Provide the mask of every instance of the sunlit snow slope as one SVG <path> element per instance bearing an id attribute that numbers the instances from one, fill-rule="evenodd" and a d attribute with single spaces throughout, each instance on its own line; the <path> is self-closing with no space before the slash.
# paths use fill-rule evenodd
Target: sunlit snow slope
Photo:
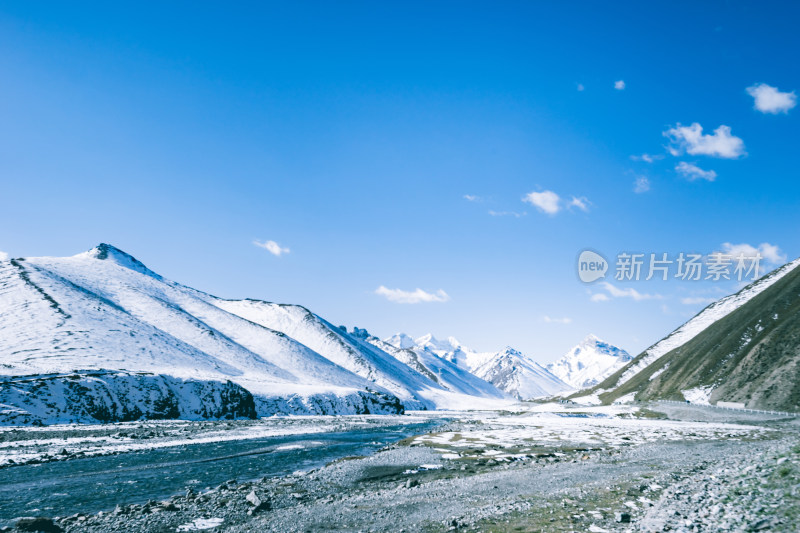
<path id="1" fill-rule="evenodd" d="M 98 370 L 143 373 L 221 384 L 231 381 L 253 394 L 259 414 L 298 413 L 397 412 L 404 408 L 397 396 L 410 408 L 435 407 L 431 402 L 416 399 L 414 387 L 438 386 L 377 349 L 363 350 L 341 347 L 341 353 L 326 348 L 326 357 L 287 334 L 223 309 L 223 300 L 167 280 L 153 272 L 131 256 L 109 245 L 103 244 L 85 253 L 65 258 L 45 257 L 0 261 L 0 386 L 4 388 L 0 403 L 14 396 L 9 388 L 21 389 L 21 376 L 40 376 Z M 316 317 L 294 332 L 309 342 L 326 323 Z M 363 361 L 365 372 L 354 372 L 359 361 Z M 345 344 L 341 339 L 331 338 L 330 346 Z M 121 399 L 112 397 L 102 401 L 120 403 Z"/>
<path id="2" fill-rule="evenodd" d="M 546 368 L 555 375 L 574 389 L 584 389 L 595 385 L 615 372 L 632 359 L 626 351 L 599 339 L 593 335 L 589 335 L 580 343 L 555 362 L 548 364 Z"/>

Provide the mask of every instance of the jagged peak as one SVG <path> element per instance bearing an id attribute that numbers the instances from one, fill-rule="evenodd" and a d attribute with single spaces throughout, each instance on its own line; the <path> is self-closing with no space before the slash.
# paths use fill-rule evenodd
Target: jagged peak
<path id="1" fill-rule="evenodd" d="M 595 335 L 591 333 L 589 333 L 583 340 L 580 344 L 587 344 L 603 342 L 600 338 Z"/>
<path id="2" fill-rule="evenodd" d="M 415 345 L 422 347 L 426 346 L 434 350 L 445 351 L 449 352 L 452 351 L 456 351 L 462 348 L 462 346 L 456 338 L 451 336 L 444 341 L 437 339 L 433 334 L 429 333 L 415 339 Z"/>
<path id="3" fill-rule="evenodd" d="M 415 343 L 413 338 L 406 334 L 401 332 L 399 332 L 388 338 L 384 339 L 384 343 L 385 342 L 400 349 L 406 349 L 414 347 Z"/>
<path id="4" fill-rule="evenodd" d="M 505 354 L 521 356 L 524 355 L 520 351 L 512 347 L 507 345 L 504 349 L 497 353 L 501 354 Z"/>
<path id="5" fill-rule="evenodd" d="M 162 279 L 161 276 L 151 270 L 133 256 L 114 246 L 106 243 L 101 243 L 86 252 L 77 255 L 76 257 L 87 257 L 98 260 L 110 261 L 120 266 L 149 276 L 158 279 Z"/>

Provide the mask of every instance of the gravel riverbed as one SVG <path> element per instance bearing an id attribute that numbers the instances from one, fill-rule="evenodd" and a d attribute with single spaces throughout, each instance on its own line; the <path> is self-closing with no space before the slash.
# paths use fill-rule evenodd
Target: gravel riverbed
<path id="1" fill-rule="evenodd" d="M 794 420 L 757 419 L 737 420 L 735 415 L 694 410 L 665 414 L 630 409 L 603 414 L 579 413 L 585 420 L 569 420 L 571 441 L 529 440 L 515 436 L 526 426 L 537 436 L 552 423 L 561 428 L 566 418 L 525 413 L 454 416 L 433 433 L 395 443 L 367 457 L 346 457 L 314 470 L 244 482 L 230 480 L 209 490 L 184 492 L 162 501 L 124 505 L 100 514 L 21 519 L 16 526 L 22 530 L 82 532 L 274 531 L 279 532 L 330 531 L 593 531 L 800 531 L 799 489 L 800 483 L 800 433 Z M 704 419 L 671 426 L 668 434 L 655 432 L 652 422 L 668 415 L 683 420 Z M 606 427 L 629 429 L 630 443 L 615 434 L 604 442 L 601 435 Z M 663 435 L 649 441 L 641 435 Z M 514 436 L 506 445 L 497 439 Z"/>

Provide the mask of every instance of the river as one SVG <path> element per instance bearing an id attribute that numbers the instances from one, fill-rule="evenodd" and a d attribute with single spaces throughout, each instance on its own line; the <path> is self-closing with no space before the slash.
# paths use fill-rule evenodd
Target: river
<path id="1" fill-rule="evenodd" d="M 341 432 L 269 437 L 223 442 L 191 444 L 105 456 L 78 458 L 57 462 L 0 468 L 0 527 L 13 518 L 23 516 L 61 516 L 112 510 L 118 504 L 144 503 L 149 500 L 162 500 L 191 488 L 199 492 L 233 479 L 241 481 L 289 474 L 299 470 L 309 470 L 343 457 L 369 454 L 409 436 L 426 432 L 438 422 L 416 422 Z"/>

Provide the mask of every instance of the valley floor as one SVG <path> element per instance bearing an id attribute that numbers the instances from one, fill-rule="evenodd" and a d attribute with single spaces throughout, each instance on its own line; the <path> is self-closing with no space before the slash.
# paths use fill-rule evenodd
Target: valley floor
<path id="1" fill-rule="evenodd" d="M 518 412 L 419 412 L 407 417 L 342 417 L 296 418 L 242 423 L 203 423 L 200 433 L 187 432 L 189 437 L 207 438 L 213 434 L 282 431 L 296 432 L 279 443 L 270 441 L 268 452 L 345 441 L 348 434 L 377 443 L 375 448 L 304 470 L 264 477 L 242 475 L 200 491 L 207 483 L 172 487 L 176 496 L 146 503 L 122 502 L 100 514 L 75 514 L 52 522 L 65 531 L 115 532 L 133 529 L 144 532 L 189 531 L 516 531 L 800 531 L 800 424 L 797 420 L 706 408 L 653 403 L 648 405 L 599 407 L 521 404 Z M 165 434 L 192 426 L 190 422 L 149 424 L 108 426 L 93 431 L 123 432 L 122 440 L 139 431 L 154 433 L 153 444 L 176 439 Z M 13 439 L 5 429 L 0 454 L 27 439 L 28 450 L 42 438 L 20 430 Z M 64 457 L 40 456 L 38 461 L 60 460 L 57 465 L 69 465 L 80 450 L 73 448 Z M 0 479 L 17 468 L 46 468 L 50 463 L 0 468 Z M 105 448 L 109 461 L 136 453 Z M 394 444 L 377 446 L 385 438 Z M 24 455 L 17 445 L 17 461 Z"/>

